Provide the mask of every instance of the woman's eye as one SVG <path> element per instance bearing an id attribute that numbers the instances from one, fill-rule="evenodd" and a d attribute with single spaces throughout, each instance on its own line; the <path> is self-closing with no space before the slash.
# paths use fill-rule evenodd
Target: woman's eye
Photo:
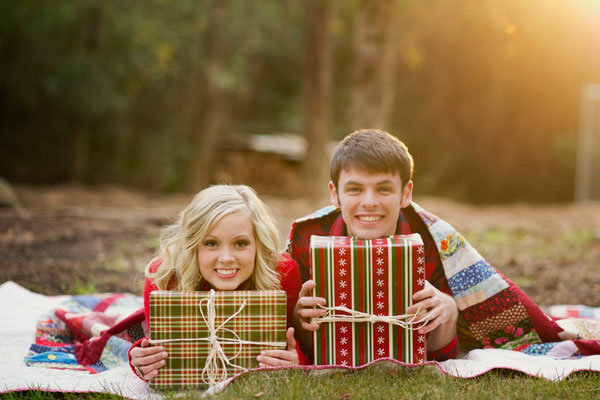
<path id="1" fill-rule="evenodd" d="M 216 241 L 212 240 L 206 240 L 205 242 L 204 240 L 204 245 L 208 247 L 213 247 L 217 245 Z"/>
<path id="2" fill-rule="evenodd" d="M 249 242 L 246 240 L 237 240 L 239 241 L 235 241 L 237 242 L 235 243 L 237 247 L 245 247 L 249 245 Z"/>

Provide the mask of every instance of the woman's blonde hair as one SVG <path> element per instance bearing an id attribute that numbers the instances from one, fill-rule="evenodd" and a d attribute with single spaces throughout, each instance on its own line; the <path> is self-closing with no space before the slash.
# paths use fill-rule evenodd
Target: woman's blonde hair
<path id="1" fill-rule="evenodd" d="M 197 193 L 192 200 L 181 212 L 176 222 L 161 230 L 159 255 L 163 262 L 153 274 L 146 268 L 146 277 L 153 279 L 159 289 L 166 290 L 196 291 L 202 277 L 199 269 L 197 246 L 224 216 L 237 212 L 248 212 L 253 225 L 254 237 L 256 244 L 255 266 L 251 276 L 253 289 L 264 290 L 280 289 L 280 277 L 276 270 L 279 259 L 278 234 L 273 218 L 267 207 L 258 197 L 253 189 L 244 185 L 213 185 Z M 174 276 L 176 283 L 175 287 L 167 287 Z"/>

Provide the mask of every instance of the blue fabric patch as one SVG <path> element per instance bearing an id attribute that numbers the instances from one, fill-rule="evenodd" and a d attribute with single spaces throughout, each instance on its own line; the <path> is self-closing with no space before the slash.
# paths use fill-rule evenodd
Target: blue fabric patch
<path id="1" fill-rule="evenodd" d="M 81 305 L 92 310 L 100 303 L 103 299 L 96 295 L 74 295 L 73 297 L 72 295 L 72 300 Z"/>
<path id="2" fill-rule="evenodd" d="M 68 353 L 54 351 L 52 352 L 46 352 L 26 357 L 25 358 L 25 362 L 40 363 L 45 362 L 52 363 L 73 364 L 77 364 L 77 359 L 75 355 Z"/>
<path id="3" fill-rule="evenodd" d="M 553 342 L 553 343 L 532 344 L 521 351 L 522 353 L 535 356 L 546 355 L 557 343 Z"/>
<path id="4" fill-rule="evenodd" d="M 112 336 L 108 339 L 106 345 L 105 350 L 109 350 L 116 356 L 122 360 L 128 361 L 128 351 L 132 344 L 118 337 Z"/>
<path id="5" fill-rule="evenodd" d="M 71 344 L 62 346 L 45 346 L 37 344 L 32 344 L 29 350 L 37 354 L 41 353 L 50 352 L 61 352 L 75 354 L 75 345 Z"/>
<path id="6" fill-rule="evenodd" d="M 474 287 L 476 285 L 484 281 L 488 278 L 496 273 L 494 269 L 488 264 L 485 261 L 481 260 L 457 273 L 448 280 L 448 283 L 453 293 L 457 294 Z"/>

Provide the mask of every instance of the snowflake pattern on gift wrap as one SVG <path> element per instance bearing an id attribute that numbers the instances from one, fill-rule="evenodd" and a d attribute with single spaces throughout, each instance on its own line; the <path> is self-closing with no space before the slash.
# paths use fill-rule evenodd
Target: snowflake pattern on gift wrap
<path id="1" fill-rule="evenodd" d="M 348 343 L 348 339 L 345 337 L 341 337 L 340 340 L 340 344 L 345 345 Z"/>
<path id="2" fill-rule="evenodd" d="M 342 307 L 347 307 L 347 303 L 343 302 L 338 305 Z"/>
<path id="3" fill-rule="evenodd" d="M 385 342 L 385 338 L 381 337 L 380 336 L 377 340 L 379 344 L 383 344 Z"/>
<path id="4" fill-rule="evenodd" d="M 377 329 L 379 333 L 383 333 L 385 328 L 383 327 L 385 326 L 381 325 L 377 327 Z"/>
<path id="5" fill-rule="evenodd" d="M 417 251 L 419 254 L 423 254 L 424 252 L 424 250 L 422 246 L 420 246 Z"/>
<path id="6" fill-rule="evenodd" d="M 384 281 L 380 279 L 378 280 L 377 281 L 377 286 L 381 286 L 379 287 L 383 286 L 384 282 Z"/>
<path id="7" fill-rule="evenodd" d="M 378 291 L 377 293 L 377 297 L 380 298 L 384 297 L 384 292 L 382 291 Z"/>
<path id="8" fill-rule="evenodd" d="M 418 349 L 418 353 L 421 355 L 423 355 L 425 353 L 425 349 L 423 347 L 419 347 Z"/>
<path id="9" fill-rule="evenodd" d="M 340 332 L 342 333 L 346 333 L 347 331 L 347 327 L 345 326 L 341 326 L 340 328 Z"/>
<path id="10" fill-rule="evenodd" d="M 339 284 L 340 288 L 346 288 L 346 284 L 347 285 L 346 281 L 340 281 Z"/>
<path id="11" fill-rule="evenodd" d="M 345 300 L 347 296 L 347 294 L 343 292 L 339 294 L 340 301 L 341 300 Z"/>
<path id="12" fill-rule="evenodd" d="M 344 359 L 341 363 L 341 365 L 346 366 L 348 365 L 348 362 L 345 360 Z"/>
<path id="13" fill-rule="evenodd" d="M 379 265 L 383 265 L 384 263 L 384 262 L 383 258 L 377 258 L 376 263 Z"/>
<path id="14" fill-rule="evenodd" d="M 345 266 L 346 264 L 346 260 L 342 259 L 339 260 L 339 265 L 341 266 Z"/>
<path id="15" fill-rule="evenodd" d="M 383 239 L 376 239 L 375 242 L 377 244 L 384 244 L 385 242 L 385 240 Z"/>
<path id="16" fill-rule="evenodd" d="M 420 274 L 424 274 L 425 270 L 424 267 L 420 266 L 417 270 L 418 273 Z"/>
<path id="17" fill-rule="evenodd" d="M 421 277 L 419 280 L 418 278 L 418 285 L 420 286 L 424 286 L 424 281 Z"/>
<path id="18" fill-rule="evenodd" d="M 424 343 L 425 341 L 425 336 L 423 335 L 419 335 L 417 339 L 419 343 Z"/>
<path id="19" fill-rule="evenodd" d="M 345 276 L 346 274 L 346 269 L 343 269 L 343 268 L 339 270 L 340 277 L 341 276 Z"/>
<path id="20" fill-rule="evenodd" d="M 379 255 L 383 254 L 383 250 L 384 252 L 383 248 L 380 247 L 376 249 L 376 253 Z"/>
<path id="21" fill-rule="evenodd" d="M 345 255 L 346 251 L 346 249 L 344 248 L 340 248 L 338 252 L 340 256 L 341 254 L 342 256 Z"/>
<path id="22" fill-rule="evenodd" d="M 419 257 L 418 259 L 418 263 L 420 264 L 424 264 L 424 257 Z"/>
<path id="23" fill-rule="evenodd" d="M 377 303 L 377 307 L 380 309 L 382 309 L 384 307 L 384 303 L 380 301 L 380 302 Z"/>
<path id="24" fill-rule="evenodd" d="M 377 275 L 382 275 L 384 272 L 383 268 L 378 268 L 376 272 L 377 272 Z"/>
<path id="25" fill-rule="evenodd" d="M 380 348 L 380 349 L 377 350 L 377 352 L 379 356 L 383 356 L 385 354 L 385 350 Z"/>
<path id="26" fill-rule="evenodd" d="M 340 355 L 345 357 L 346 356 L 348 355 L 348 350 L 346 349 L 341 349 L 340 351 Z"/>

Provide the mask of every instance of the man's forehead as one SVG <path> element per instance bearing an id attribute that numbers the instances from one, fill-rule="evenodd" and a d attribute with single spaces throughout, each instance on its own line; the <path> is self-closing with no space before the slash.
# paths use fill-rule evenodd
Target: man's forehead
<path id="1" fill-rule="evenodd" d="M 350 168 L 342 170 L 339 177 L 339 184 L 356 183 L 396 183 L 401 185 L 401 179 L 400 174 L 392 172 L 376 171 L 354 168 Z"/>

